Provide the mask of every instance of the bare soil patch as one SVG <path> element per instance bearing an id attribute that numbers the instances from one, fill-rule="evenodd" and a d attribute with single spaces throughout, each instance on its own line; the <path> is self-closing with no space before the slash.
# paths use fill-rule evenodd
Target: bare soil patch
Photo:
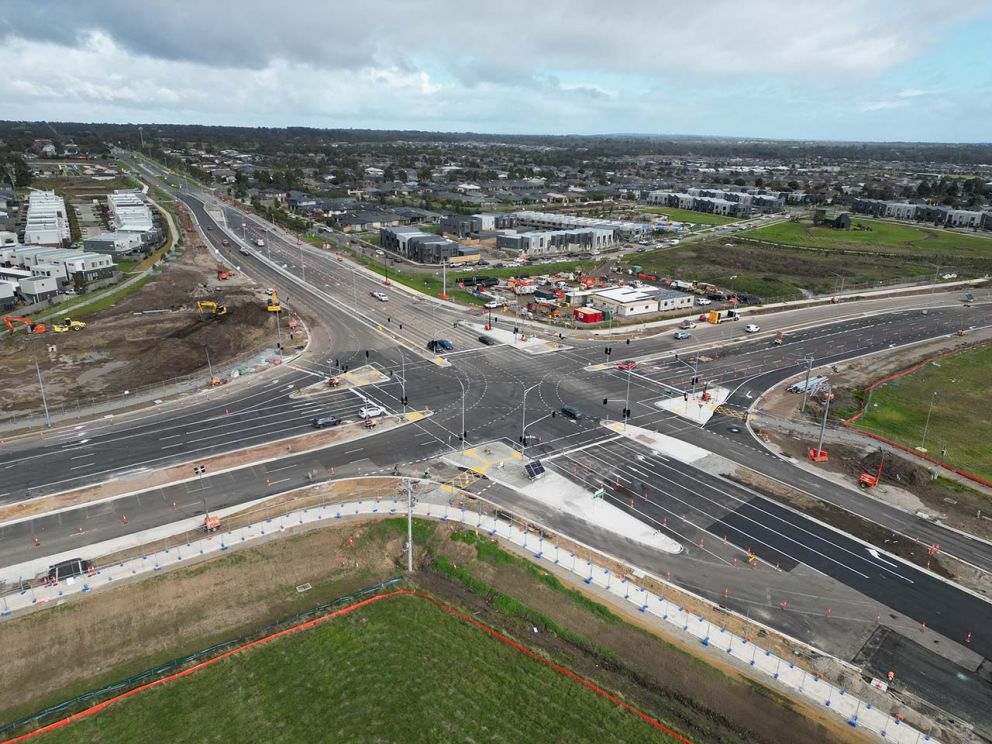
<path id="1" fill-rule="evenodd" d="M 157 277 L 110 308 L 85 316 L 86 329 L 62 334 L 25 335 L 22 331 L 4 339 L 0 347 L 0 410 L 9 415 L 38 414 L 41 402 L 34 360 L 40 365 L 49 407 L 55 410 L 89 404 L 203 370 L 206 383 L 207 350 L 215 367 L 271 340 L 275 346 L 276 321 L 264 306 L 257 289 L 239 274 L 221 282 L 217 277 L 217 260 L 199 243 L 186 249 L 180 258 L 168 264 Z M 209 300 L 228 304 L 228 314 L 221 318 L 196 309 L 197 300 Z"/>

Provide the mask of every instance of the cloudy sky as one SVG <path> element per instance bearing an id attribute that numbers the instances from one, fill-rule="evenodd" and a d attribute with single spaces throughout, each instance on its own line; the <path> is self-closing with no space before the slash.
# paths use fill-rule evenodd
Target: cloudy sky
<path id="1" fill-rule="evenodd" d="M 698 2 L 659 0 L 544 0 L 540 3 L 517 0 L 333 0 L 277 2 L 270 0 L 0 0 L 0 119 L 416 129 L 508 133 L 660 133 L 861 140 L 992 141 L 992 0 L 705 0 Z"/>

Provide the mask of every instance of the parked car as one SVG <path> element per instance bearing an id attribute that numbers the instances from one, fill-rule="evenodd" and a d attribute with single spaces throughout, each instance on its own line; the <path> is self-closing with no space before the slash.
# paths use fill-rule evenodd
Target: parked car
<path id="1" fill-rule="evenodd" d="M 381 302 L 388 302 L 389 300 L 388 296 L 384 292 L 374 291 L 369 294 L 373 297 Z"/>
<path id="2" fill-rule="evenodd" d="M 697 305 L 704 306 L 709 305 L 713 302 L 709 299 L 704 297 L 700 297 L 696 299 Z"/>
<path id="3" fill-rule="evenodd" d="M 319 415 L 312 420 L 312 426 L 318 429 L 336 426 L 341 423 L 341 419 L 331 414 Z"/>
<path id="4" fill-rule="evenodd" d="M 637 363 L 632 360 L 628 360 L 617 363 L 617 368 L 622 370 L 629 371 L 634 369 L 637 367 Z"/>
<path id="5" fill-rule="evenodd" d="M 359 411 L 359 416 L 364 419 L 377 417 L 385 415 L 385 409 L 377 405 L 371 405 L 371 404 L 362 407 Z"/>
<path id="6" fill-rule="evenodd" d="M 682 340 L 690 338 L 691 334 L 687 331 L 683 330 L 675 331 L 674 338 L 677 340 Z"/>
<path id="7" fill-rule="evenodd" d="M 745 326 L 744 331 L 747 333 L 754 333 L 760 331 L 760 326 L 753 324 L 749 324 Z"/>
<path id="8" fill-rule="evenodd" d="M 454 349 L 453 345 L 449 340 L 443 339 L 429 340 L 426 347 L 429 351 L 437 353 L 441 351 L 451 351 Z"/>

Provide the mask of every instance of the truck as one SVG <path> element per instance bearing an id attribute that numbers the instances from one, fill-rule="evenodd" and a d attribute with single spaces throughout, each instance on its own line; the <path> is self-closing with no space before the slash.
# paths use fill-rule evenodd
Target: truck
<path id="1" fill-rule="evenodd" d="M 738 311 L 730 309 L 722 312 L 714 310 L 706 314 L 703 319 L 710 324 L 717 324 L 728 321 L 736 321 L 740 320 L 740 315 Z"/>

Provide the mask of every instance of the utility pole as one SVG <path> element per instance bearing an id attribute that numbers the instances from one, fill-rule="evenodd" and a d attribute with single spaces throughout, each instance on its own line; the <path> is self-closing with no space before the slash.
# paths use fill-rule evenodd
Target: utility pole
<path id="1" fill-rule="evenodd" d="M 805 385 L 803 393 L 803 399 L 801 408 L 801 412 L 804 414 L 809 392 L 809 381 L 814 358 L 810 355 L 804 358 L 805 363 L 806 361 L 807 366 L 805 378 Z"/>
<path id="2" fill-rule="evenodd" d="M 408 506 L 407 533 L 407 568 L 408 572 L 413 572 L 413 546 L 412 523 L 412 508 L 413 508 L 411 483 L 409 479 L 405 480 L 406 487 Z"/>
<path id="3" fill-rule="evenodd" d="M 210 377 L 213 378 L 213 370 L 208 347 L 206 344 L 202 344 L 205 351 L 208 365 L 208 369 Z"/>
<path id="4" fill-rule="evenodd" d="M 460 378 L 456 378 L 456 380 L 459 384 L 462 391 L 461 422 L 461 432 L 459 438 L 462 444 L 461 449 L 464 454 L 466 442 L 465 417 L 465 411 L 466 389 Z"/>
<path id="5" fill-rule="evenodd" d="M 306 282 L 305 266 L 304 259 L 304 251 L 303 247 L 302 240 L 299 241 L 299 246 L 301 270 L 301 276 L 304 283 Z"/>
<path id="6" fill-rule="evenodd" d="M 47 428 L 51 428 L 51 422 L 42 377 L 37 359 L 35 358 L 36 369 L 40 387 Z"/>
<path id="7" fill-rule="evenodd" d="M 823 452 L 822 447 L 824 439 L 827 420 L 829 414 L 830 402 L 833 397 L 832 389 L 825 394 L 825 406 L 819 434 L 819 438 L 816 451 L 818 457 Z"/>
<path id="8" fill-rule="evenodd" d="M 937 391 L 934 391 L 931 396 L 924 428 L 922 436 L 921 445 L 917 449 L 922 452 L 926 452 L 925 443 L 930 420 L 935 400 L 937 396 Z"/>

